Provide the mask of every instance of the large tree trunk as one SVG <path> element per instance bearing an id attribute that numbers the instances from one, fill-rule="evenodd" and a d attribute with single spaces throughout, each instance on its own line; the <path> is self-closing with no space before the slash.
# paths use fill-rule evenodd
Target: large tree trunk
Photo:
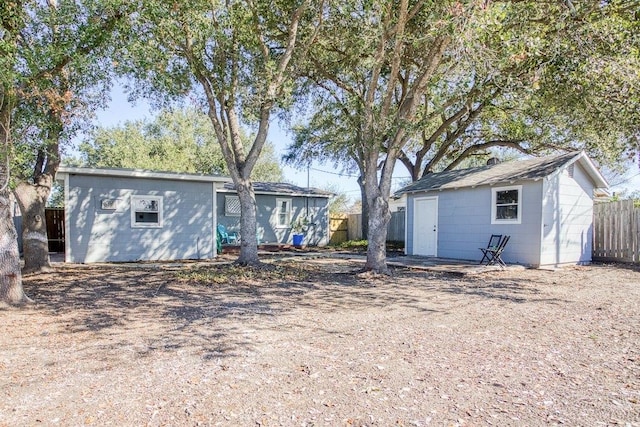
<path id="1" fill-rule="evenodd" d="M 256 231 L 257 233 L 256 208 L 256 203 L 254 190 L 250 180 L 243 180 L 235 186 L 240 200 L 242 214 L 240 218 L 241 236 L 240 255 L 236 262 L 241 265 L 255 265 L 259 263 Z"/>
<path id="2" fill-rule="evenodd" d="M 11 92 L 6 91 L 6 87 L 0 86 L 0 303 L 19 305 L 31 301 L 23 292 L 22 279 L 20 267 L 20 259 L 17 238 L 17 234 L 13 220 L 11 208 L 9 184 L 10 164 L 9 154 L 10 150 L 10 131 L 12 104 Z"/>
<path id="3" fill-rule="evenodd" d="M 51 266 L 50 264 L 45 209 L 47 200 L 51 190 L 52 177 L 45 175 L 40 175 L 37 185 L 24 182 L 20 183 L 14 191 L 22 213 L 22 223 L 23 251 L 24 263 L 23 272 L 28 273 L 46 271 L 50 270 Z"/>
<path id="4" fill-rule="evenodd" d="M 368 229 L 367 238 L 368 242 L 367 255 L 365 270 L 383 274 L 388 274 L 388 270 L 386 262 L 386 247 L 387 231 L 391 216 L 388 205 L 390 184 L 390 179 L 393 169 L 387 170 L 383 168 L 378 182 L 377 160 L 380 152 L 374 149 L 368 153 L 365 165 L 365 176 L 364 183 L 368 213 Z M 393 155 L 390 152 L 388 156 Z"/>
<path id="5" fill-rule="evenodd" d="M 388 270 L 386 262 L 386 247 L 387 231 L 391 216 L 388 205 L 388 200 L 379 194 L 371 200 L 369 208 L 368 235 L 368 239 L 367 258 L 365 266 L 365 270 L 383 274 L 387 274 Z"/>
<path id="6" fill-rule="evenodd" d="M 24 294 L 20 267 L 20 261 L 17 240 L 17 234 L 11 213 L 11 204 L 9 198 L 9 193 L 7 190 L 0 192 L 0 302 L 13 305 L 20 305 L 32 301 Z"/>

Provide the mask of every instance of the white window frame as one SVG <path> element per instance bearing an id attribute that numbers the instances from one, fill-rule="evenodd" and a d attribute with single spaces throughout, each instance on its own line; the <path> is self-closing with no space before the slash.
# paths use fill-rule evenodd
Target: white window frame
<path id="1" fill-rule="evenodd" d="M 147 195 L 131 195 L 131 228 L 163 228 L 163 196 Z M 136 209 L 137 202 L 141 200 L 145 200 L 156 201 L 158 220 L 157 222 L 137 222 L 136 217 L 136 213 L 140 211 L 145 212 L 145 210 L 140 210 Z M 149 210 L 148 212 L 156 212 L 155 210 L 153 211 Z"/>
<path id="2" fill-rule="evenodd" d="M 516 186 L 498 187 L 492 188 L 491 207 L 491 224 L 521 224 L 522 216 L 522 185 L 514 185 Z M 514 190 L 518 190 L 517 213 L 517 218 L 509 219 L 497 219 L 497 193 L 505 191 L 511 191 Z M 506 204 L 501 206 L 507 206 Z"/>
<path id="3" fill-rule="evenodd" d="M 240 205 L 239 196 L 235 195 L 225 195 L 225 216 L 232 217 L 237 217 L 241 216 L 241 212 Z M 239 210 L 235 211 L 228 208 L 236 203 L 237 202 L 238 209 Z M 232 202 L 234 203 L 229 203 Z"/>
<path id="4" fill-rule="evenodd" d="M 276 198 L 276 207 L 275 211 L 276 217 L 276 228 L 291 228 L 292 210 L 292 199 L 288 198 Z M 288 210 L 286 213 L 286 220 L 284 224 L 280 223 L 281 205 L 284 201 L 287 203 Z"/>

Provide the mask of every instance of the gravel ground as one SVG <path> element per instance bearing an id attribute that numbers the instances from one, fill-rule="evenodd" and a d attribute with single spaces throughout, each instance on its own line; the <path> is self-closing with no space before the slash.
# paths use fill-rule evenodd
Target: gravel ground
<path id="1" fill-rule="evenodd" d="M 0 309 L 0 426 L 62 425 L 237 426 L 360 426 L 609 425 L 640 426 L 640 273 L 637 268 L 609 265 L 569 268 L 557 271 L 503 271 L 468 277 L 397 268 L 390 277 L 358 274 L 359 265 L 347 260 L 325 258 L 270 261 L 270 269 L 244 270 L 232 266 L 195 263 L 151 265 L 57 265 L 52 273 L 25 277 L 25 290 L 37 303 L 23 309 Z"/>

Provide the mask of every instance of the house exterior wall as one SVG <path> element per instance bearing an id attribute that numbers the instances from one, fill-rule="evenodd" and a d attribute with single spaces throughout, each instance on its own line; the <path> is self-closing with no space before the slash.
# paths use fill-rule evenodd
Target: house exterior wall
<path id="1" fill-rule="evenodd" d="M 590 263 L 592 251 L 593 203 L 593 185 L 585 171 L 577 162 L 573 168 L 572 178 L 569 172 L 572 168 L 565 168 L 545 180 L 544 190 L 541 256 L 540 265 L 556 266 L 561 264 Z"/>
<path id="2" fill-rule="evenodd" d="M 199 182 L 158 179 L 96 176 L 69 174 L 65 185 L 67 193 L 66 217 L 67 221 L 66 229 L 67 233 L 66 261 L 82 263 L 109 261 L 165 260 L 186 259 L 206 259 L 215 257 L 214 204 L 214 190 L 212 182 Z M 136 196 L 162 196 L 162 226 L 158 228 L 132 228 L 131 207 L 131 197 Z M 103 199 L 118 200 L 116 209 L 101 209 Z"/>
<path id="3" fill-rule="evenodd" d="M 510 185 L 522 185 L 522 215 L 520 224 L 491 224 L 492 187 L 487 186 L 449 190 L 414 193 L 407 196 L 407 230 L 406 253 L 412 255 L 414 239 L 419 238 L 413 235 L 414 200 L 418 197 L 438 197 L 438 232 L 437 253 L 438 257 L 480 261 L 482 254 L 478 248 L 486 246 L 491 234 L 511 235 L 511 238 L 502 256 L 505 262 L 529 265 L 538 265 L 540 260 L 540 242 L 542 181 L 533 181 L 508 184 Z"/>
<path id="4" fill-rule="evenodd" d="M 274 243 L 291 244 L 293 232 L 290 226 L 282 227 L 277 226 L 276 199 L 290 199 L 292 208 L 291 221 L 305 217 L 308 202 L 309 224 L 305 233 L 304 244 L 311 246 L 326 246 L 329 241 L 329 226 L 328 205 L 329 199 L 325 197 L 314 197 L 262 194 L 256 194 L 257 214 L 257 236 L 260 243 Z M 235 196 L 235 193 L 219 192 L 217 196 L 217 206 L 216 215 L 218 223 L 224 225 L 229 232 L 234 231 L 240 233 L 240 215 L 228 215 L 225 208 L 225 196 Z"/>

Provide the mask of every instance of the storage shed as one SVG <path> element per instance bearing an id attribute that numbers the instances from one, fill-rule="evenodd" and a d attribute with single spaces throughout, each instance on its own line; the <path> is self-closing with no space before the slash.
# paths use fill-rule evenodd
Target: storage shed
<path id="1" fill-rule="evenodd" d="M 591 160 L 582 151 L 565 154 L 500 163 L 474 168 L 433 173 L 399 190 L 396 195 L 407 195 L 405 250 L 407 254 L 480 261 L 482 253 L 478 248 L 486 246 L 491 234 L 511 235 L 510 240 L 502 256 L 505 261 L 534 267 L 589 263 L 592 255 L 593 199 L 595 189 L 606 189 L 608 185 Z"/>

